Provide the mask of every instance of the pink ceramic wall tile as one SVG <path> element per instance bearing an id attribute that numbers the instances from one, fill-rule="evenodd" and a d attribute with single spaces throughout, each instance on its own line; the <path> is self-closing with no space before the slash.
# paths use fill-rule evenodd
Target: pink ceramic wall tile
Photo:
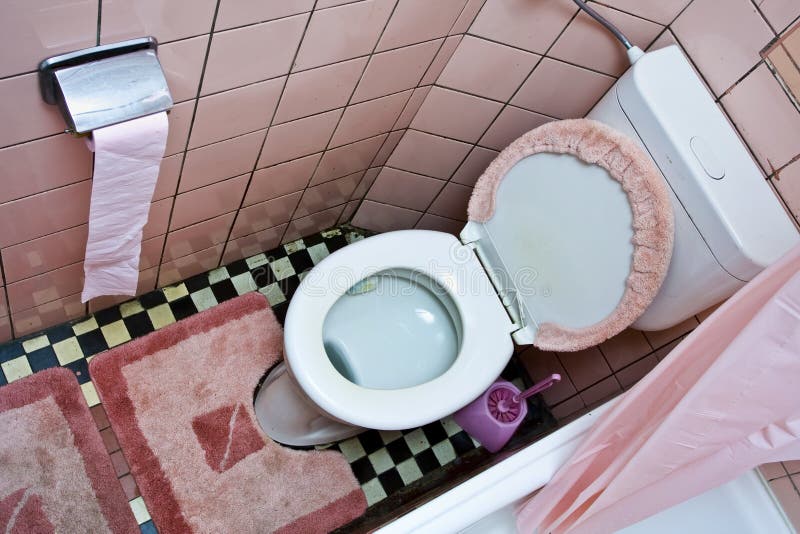
<path id="1" fill-rule="evenodd" d="M 497 100 L 507 101 L 520 86 L 536 64 L 540 56 L 478 38 L 466 36 L 459 45 L 457 50 L 439 78 L 437 84 Z"/>
<path id="2" fill-rule="evenodd" d="M 314 0 L 284 0 L 277 2 L 265 2 L 249 0 L 225 0 L 220 3 L 215 26 L 217 31 L 250 24 L 272 20 L 310 11 L 314 6 Z"/>
<path id="3" fill-rule="evenodd" d="M 52 233 L 42 237 L 3 249 L 1 252 L 6 283 L 10 283 L 39 274 L 83 260 L 88 232 L 88 225 L 84 224 L 60 232 Z"/>
<path id="4" fill-rule="evenodd" d="M 80 302 L 80 293 L 49 302 L 33 308 L 11 315 L 15 337 L 23 336 L 67 321 L 85 316 L 86 312 L 86 306 Z"/>
<path id="5" fill-rule="evenodd" d="M 535 128 L 552 120 L 550 117 L 509 105 L 505 108 L 480 140 L 480 145 L 497 150 L 502 150 L 512 142 L 525 133 Z"/>
<path id="6" fill-rule="evenodd" d="M 161 45 L 158 49 L 158 57 L 166 78 L 174 102 L 179 102 L 193 98 L 197 95 L 208 42 L 208 35 L 197 37 Z"/>
<path id="7" fill-rule="evenodd" d="M 457 237 L 464 226 L 463 222 L 450 219 L 428 213 L 423 215 L 415 227 L 417 229 L 431 230 L 449 233 Z"/>
<path id="8" fill-rule="evenodd" d="M 580 392 L 579 394 L 586 406 L 591 407 L 600 404 L 618 394 L 623 390 L 614 376 L 610 376 Z"/>
<path id="9" fill-rule="evenodd" d="M 599 347 L 612 369 L 616 371 L 652 352 L 653 349 L 642 332 L 632 329 L 628 329 L 604 342 Z"/>
<path id="10" fill-rule="evenodd" d="M 780 462 L 774 462 L 760 465 L 759 469 L 761 473 L 765 479 L 770 480 L 787 476 L 787 473 L 783 466 Z"/>
<path id="11" fill-rule="evenodd" d="M 340 122 L 330 142 L 330 147 L 336 147 L 380 134 L 389 132 L 403 110 L 412 93 L 411 89 L 403 92 L 349 106 L 345 110 Z"/>
<path id="12" fill-rule="evenodd" d="M 289 221 L 302 195 L 302 192 L 296 192 L 291 194 L 276 198 L 244 208 L 239 211 L 231 233 L 231 239 L 237 238 L 285 223 Z"/>
<path id="13" fill-rule="evenodd" d="M 243 175 L 180 194 L 176 196 L 170 226 L 171 230 L 177 229 L 236 210 L 240 206 L 248 180 L 249 175 Z"/>
<path id="14" fill-rule="evenodd" d="M 231 138 L 235 136 L 266 128 L 276 108 L 286 78 L 281 77 L 212 95 L 199 99 L 189 144 L 190 149 Z"/>
<path id="15" fill-rule="evenodd" d="M 264 139 L 265 131 L 263 130 L 192 150 L 187 152 L 178 191 L 183 192 L 217 182 L 238 175 L 248 173 L 254 168 L 257 156 Z"/>
<path id="16" fill-rule="evenodd" d="M 799 159 L 781 170 L 777 177 L 774 177 L 770 180 L 785 202 L 794 217 L 800 220 L 800 161 Z"/>
<path id="17" fill-rule="evenodd" d="M 587 411 L 585 405 L 578 394 L 556 405 L 551 407 L 551 412 L 556 419 L 562 424 L 573 420 Z"/>
<path id="18" fill-rule="evenodd" d="M 604 359 L 602 354 L 598 348 L 592 347 L 593 348 L 575 352 L 559 353 L 558 358 L 561 362 L 566 370 L 572 382 L 578 391 L 584 390 L 589 387 L 612 374 L 611 370 Z"/>
<path id="19" fill-rule="evenodd" d="M 779 33 L 782 31 L 800 16 L 800 7 L 795 0 L 757 0 L 756 4 L 761 12 L 775 31 Z"/>
<path id="20" fill-rule="evenodd" d="M 367 199 L 424 212 L 444 186 L 444 181 L 384 166 L 367 195 Z"/>
<path id="21" fill-rule="evenodd" d="M 163 262 L 177 259 L 224 242 L 228 237 L 235 215 L 235 211 L 169 233 L 166 238 L 166 243 L 163 254 Z"/>
<path id="22" fill-rule="evenodd" d="M 365 0 L 328 9 L 318 10 L 314 12 L 299 51 L 295 60 L 294 70 L 303 70 L 354 58 L 371 53 L 392 12 L 396 0 Z"/>
<path id="23" fill-rule="evenodd" d="M 285 243 L 293 241 L 301 237 L 311 235 L 325 229 L 335 225 L 345 206 L 337 206 L 308 216 L 295 219 L 291 221 L 282 240 Z"/>
<path id="24" fill-rule="evenodd" d="M 161 267 L 158 279 L 158 287 L 170 285 L 190 277 L 215 268 L 219 265 L 224 245 L 220 244 L 209 248 L 172 261 L 163 263 Z"/>
<path id="25" fill-rule="evenodd" d="M 215 0 L 104 0 L 102 8 L 102 21 L 101 42 L 105 44 L 152 34 L 161 42 L 177 40 L 210 32 L 216 4 Z"/>
<path id="26" fill-rule="evenodd" d="M 0 205 L 0 228 L 4 229 L 0 234 L 0 247 L 5 247 L 39 237 L 88 222 L 89 203 L 91 192 L 91 179 L 81 182 L 20 199 Z"/>
<path id="27" fill-rule="evenodd" d="M 148 220 L 143 229 L 143 234 L 142 239 L 146 240 L 166 233 L 169 225 L 170 215 L 173 205 L 173 198 L 167 198 L 151 203 L 148 215 Z"/>
<path id="28" fill-rule="evenodd" d="M 384 134 L 330 150 L 324 154 L 309 185 L 314 185 L 360 171 L 368 168 L 387 136 Z"/>
<path id="29" fill-rule="evenodd" d="M 353 193 L 351 199 L 358 201 L 364 198 L 367 192 L 372 186 L 383 167 L 379 167 L 377 168 L 371 168 L 366 171 L 361 181 L 357 186 Z"/>
<path id="30" fill-rule="evenodd" d="M 364 172 L 362 171 L 309 188 L 304 191 L 293 217 L 294 218 L 304 217 L 330 208 L 344 204 L 349 200 L 356 186 L 360 182 Z"/>
<path id="31" fill-rule="evenodd" d="M 467 221 L 467 208 L 472 192 L 473 188 L 454 183 L 449 183 L 436 198 L 428 210 L 429 213 L 461 221 Z"/>
<path id="32" fill-rule="evenodd" d="M 781 507 L 791 523 L 796 529 L 800 527 L 800 495 L 797 490 L 796 486 L 789 477 L 774 480 L 769 482 L 770 488 L 780 504 Z"/>
<path id="33" fill-rule="evenodd" d="M 318 153 L 299 159 L 259 170 L 255 172 L 244 200 L 244 207 L 304 189 L 309 181 L 322 154 Z"/>
<path id="34" fill-rule="evenodd" d="M 80 292 L 83 287 L 83 263 L 77 263 L 64 267 L 11 284 L 6 287 L 7 291 L 10 310 L 14 313 L 28 309 Z"/>
<path id="35" fill-rule="evenodd" d="M 188 139 L 192 118 L 194 111 L 195 101 L 191 100 L 176 104 L 170 111 L 168 115 L 168 135 L 165 150 L 165 155 L 172 155 L 181 152 L 185 150 Z"/>
<path id="36" fill-rule="evenodd" d="M 13 331 L 11 325 L 10 319 L 8 316 L 0 317 L 0 342 L 3 342 L 11 340 L 13 336 Z"/>
<path id="37" fill-rule="evenodd" d="M 471 148 L 468 144 L 413 130 L 408 130 L 387 162 L 389 166 L 441 179 L 448 179 L 464 159 Z"/>
<path id="38" fill-rule="evenodd" d="M 453 182 L 472 187 L 490 164 L 498 154 L 498 151 L 476 146 L 472 150 L 453 176 L 451 180 Z"/>
<path id="39" fill-rule="evenodd" d="M 426 70 L 433 60 L 444 40 L 440 39 L 377 54 L 372 56 L 353 96 L 352 102 L 356 103 L 416 87 Z"/>
<path id="40" fill-rule="evenodd" d="M 389 133 L 388 137 L 376 155 L 372 163 L 372 166 L 383 166 L 394 150 L 402 137 L 404 132 L 402 131 L 394 131 Z"/>
<path id="41" fill-rule="evenodd" d="M 5 202 L 84 180 L 92 176 L 92 155 L 83 140 L 62 134 L 39 140 L 0 149 L 0 168 L 6 178 L 0 191 L 0 203 Z"/>
<path id="42" fill-rule="evenodd" d="M 773 169 L 779 169 L 800 153 L 800 116 L 779 83 L 763 63 L 731 90 L 721 101 L 727 113 L 755 154 L 767 174 L 771 174 Z"/>
<path id="43" fill-rule="evenodd" d="M 430 86 L 416 88 L 394 126 L 395 130 L 407 128 L 417 113 L 431 89 L 433 87 L 431 86 Z"/>
<path id="44" fill-rule="evenodd" d="M 594 105 L 608 90 L 616 82 L 615 78 L 545 57 L 523 85 L 512 101 L 514 105 L 556 118 L 583 118 Z"/>
<path id="45" fill-rule="evenodd" d="M 603 4 L 621 11 L 653 21 L 662 25 L 670 25 L 681 12 L 684 8 L 690 4 L 692 0 L 666 0 L 650 1 L 644 2 L 640 0 L 603 0 Z"/>
<path id="46" fill-rule="evenodd" d="M 326 147 L 343 112 L 343 108 L 270 127 L 267 138 L 258 163 L 258 167 L 264 167 L 314 153 L 323 151 Z"/>
<path id="47" fill-rule="evenodd" d="M 378 45 L 378 51 L 381 51 L 446 36 L 457 19 L 466 3 L 466 0 L 438 0 L 434 4 L 428 0 L 400 0 Z"/>
<path id="48" fill-rule="evenodd" d="M 360 201 L 351 201 L 346 204 L 336 223 L 337 225 L 346 224 L 351 220 L 357 209 L 360 204 Z"/>
<path id="49" fill-rule="evenodd" d="M 166 236 L 165 235 L 161 235 L 151 238 L 142 240 L 141 247 L 141 251 L 138 269 L 141 271 L 157 267 L 161 261 L 161 256 Z"/>
<path id="50" fill-rule="evenodd" d="M 545 401 L 550 407 L 575 395 L 577 391 L 573 385 L 567 373 L 554 353 L 542 351 L 532 346 L 520 354 L 519 358 L 525 367 L 531 379 L 535 381 L 543 380 L 552 374 L 557 373 L 561 375 L 561 380 L 548 389 L 542 394 Z"/>
<path id="51" fill-rule="evenodd" d="M 565 27 L 578 9 L 571 0 L 509 0 L 497 1 L 493 0 L 485 4 L 469 30 L 472 34 L 540 54 L 544 53 Z M 519 21 L 525 21 L 524 25 Z"/>
<path id="52" fill-rule="evenodd" d="M 2 8 L 3 12 L 0 21 L 0 48 L 6 51 L 0 64 L 0 78 L 35 70 L 39 62 L 44 58 L 77 49 L 93 46 L 96 42 L 98 1 L 50 0 L 4 1 Z"/>
<path id="53" fill-rule="evenodd" d="M 180 171 L 183 160 L 183 154 L 176 154 L 162 159 L 159 171 L 159 175 L 153 195 L 152 201 L 160 200 L 175 195 L 180 174 Z"/>
<path id="54" fill-rule="evenodd" d="M 6 287 L 0 286 L 0 317 L 5 317 L 9 315 L 9 310 L 6 297 L 5 288 Z"/>
<path id="55" fill-rule="evenodd" d="M 378 232 L 382 232 L 413 228 L 422 215 L 422 213 L 407 209 L 371 201 L 365 200 L 358 209 L 351 223 L 357 227 Z"/>
<path id="56" fill-rule="evenodd" d="M 624 47 L 604 28 L 582 11 L 569 25 L 550 50 L 548 56 L 615 76 L 621 75 L 629 66 Z M 663 26 L 601 5 L 593 5 L 598 12 L 620 28 L 632 42 L 644 50 L 662 32 Z"/>
<path id="57" fill-rule="evenodd" d="M 447 65 L 458 46 L 463 38 L 463 34 L 448 36 L 441 45 L 433 60 L 421 80 L 419 85 L 430 85 L 436 82 L 442 72 Z M 438 40 L 432 42 L 439 42 Z"/>
<path id="58" fill-rule="evenodd" d="M 0 107 L 0 122 L 3 126 L 0 130 L 0 148 L 38 138 L 63 132 L 66 126 L 62 117 L 55 106 L 48 105 L 42 99 L 38 84 L 38 74 L 34 73 L 0 80 L 0 102 L 7 103 Z"/>
<path id="59" fill-rule="evenodd" d="M 674 341 L 690 332 L 700 324 L 695 317 L 691 317 L 678 324 L 665 330 L 648 332 L 643 333 L 652 347 L 659 348 L 669 343 Z"/>
<path id="60" fill-rule="evenodd" d="M 283 224 L 278 226 L 254 233 L 244 237 L 228 241 L 222 257 L 222 263 L 226 264 L 270 250 L 278 246 L 288 224 Z"/>
<path id="61" fill-rule="evenodd" d="M 637 382 L 653 369 L 658 364 L 658 360 L 655 356 L 651 354 L 620 370 L 615 373 L 615 375 L 620 384 L 624 388 L 629 388 Z"/>
<path id="62" fill-rule="evenodd" d="M 93 299 L 88 302 L 88 306 L 89 314 L 115 306 L 132 299 L 134 297 L 121 295 L 123 296 L 104 296 Z M 158 268 L 150 268 L 140 272 L 136 292 L 137 296 L 151 291 L 155 289 L 157 280 Z"/>
<path id="63" fill-rule="evenodd" d="M 341 107 L 347 104 L 355 88 L 367 62 L 367 58 L 361 58 L 294 74 L 290 76 L 273 122 L 280 123 Z"/>
<path id="64" fill-rule="evenodd" d="M 292 59 L 299 43 L 309 14 L 303 14 L 295 16 L 221 32 L 214 33 L 208 57 L 201 93 L 204 95 L 287 74 L 290 69 Z"/>
<path id="65" fill-rule="evenodd" d="M 417 113 L 410 126 L 415 129 L 471 143 L 476 143 L 498 114 L 503 106 L 501 103 L 434 86 Z"/>
<path id="66" fill-rule="evenodd" d="M 467 3 L 450 31 L 451 34 L 462 34 L 468 31 L 486 1 L 487 0 L 468 0 Z"/>
<path id="67" fill-rule="evenodd" d="M 772 31 L 749 0 L 731 0 L 725 3 L 725 9 L 720 9 L 719 3 L 713 0 L 695 0 L 676 20 L 671 27 L 673 32 L 700 70 L 717 96 L 721 95 L 754 66 L 760 61 L 760 49 L 765 47 L 774 36 Z"/>

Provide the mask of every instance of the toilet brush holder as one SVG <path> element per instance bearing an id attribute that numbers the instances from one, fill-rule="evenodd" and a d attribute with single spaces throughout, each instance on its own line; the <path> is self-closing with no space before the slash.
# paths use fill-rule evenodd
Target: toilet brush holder
<path id="1" fill-rule="evenodd" d="M 527 414 L 527 398 L 548 388 L 561 379 L 559 374 L 554 374 L 523 392 L 510 382 L 500 379 L 496 381 L 479 397 L 473 402 L 456 412 L 453 416 L 456 423 L 469 434 L 477 440 L 490 452 L 497 452 L 509 441 Z"/>

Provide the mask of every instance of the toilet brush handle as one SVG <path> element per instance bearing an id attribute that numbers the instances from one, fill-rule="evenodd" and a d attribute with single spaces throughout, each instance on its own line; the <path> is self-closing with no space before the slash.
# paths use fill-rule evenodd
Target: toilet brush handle
<path id="1" fill-rule="evenodd" d="M 550 387 L 554 384 L 561 380 L 560 374 L 552 374 L 547 378 L 535 384 L 535 385 L 515 396 L 513 400 L 516 402 L 520 402 Z"/>

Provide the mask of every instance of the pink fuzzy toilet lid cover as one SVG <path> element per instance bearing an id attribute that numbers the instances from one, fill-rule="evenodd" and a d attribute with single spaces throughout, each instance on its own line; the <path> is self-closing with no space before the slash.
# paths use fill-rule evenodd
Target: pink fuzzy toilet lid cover
<path id="1" fill-rule="evenodd" d="M 599 344 L 630 326 L 648 307 L 658 292 L 669 268 L 673 248 L 674 226 L 672 207 L 666 181 L 648 155 L 634 140 L 602 123 L 587 119 L 575 119 L 550 122 L 523 135 L 501 152 L 478 180 L 469 203 L 468 214 L 470 222 L 484 223 L 493 218 L 498 187 L 506 175 L 521 159 L 541 153 L 570 154 L 588 164 L 600 166 L 615 180 L 619 182 L 628 199 L 632 212 L 633 256 L 623 295 L 615 309 L 601 321 L 587 327 L 573 328 L 551 323 L 540 323 L 533 344 L 542 350 L 565 351 L 577 351 Z"/>

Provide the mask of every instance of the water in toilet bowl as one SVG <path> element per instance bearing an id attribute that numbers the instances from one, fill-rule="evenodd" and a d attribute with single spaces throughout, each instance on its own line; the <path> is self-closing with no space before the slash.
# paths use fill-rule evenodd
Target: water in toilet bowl
<path id="1" fill-rule="evenodd" d="M 410 387 L 430 381 L 447 371 L 456 359 L 460 347 L 461 335 L 460 322 L 455 305 L 445 289 L 423 274 L 392 270 L 382 272 L 357 282 L 330 308 L 323 325 L 323 342 L 328 357 L 335 368 L 348 380 L 363 387 L 374 389 L 397 389 Z"/>

